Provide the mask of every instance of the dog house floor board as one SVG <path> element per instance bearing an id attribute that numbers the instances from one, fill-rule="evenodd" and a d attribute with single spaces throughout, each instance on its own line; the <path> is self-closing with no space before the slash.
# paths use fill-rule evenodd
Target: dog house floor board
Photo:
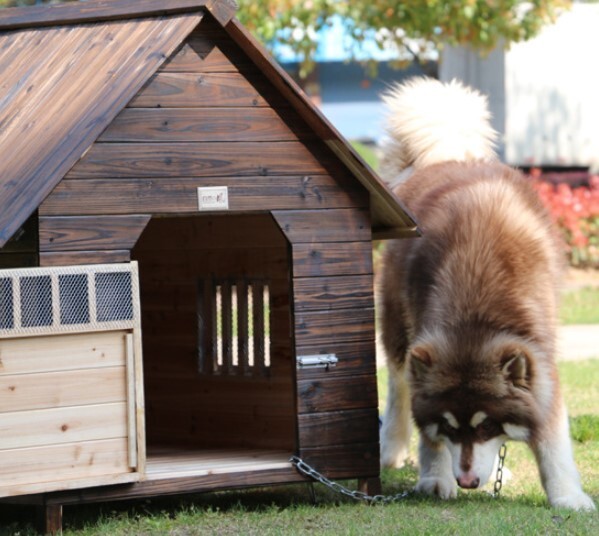
<path id="1" fill-rule="evenodd" d="M 230 449 L 206 450 L 197 450 L 161 447 L 151 447 L 147 452 L 146 473 L 146 480 L 159 480 L 178 477 L 231 473 L 258 470 L 283 469 L 291 467 L 289 460 L 292 454 L 290 451 L 278 450 Z"/>

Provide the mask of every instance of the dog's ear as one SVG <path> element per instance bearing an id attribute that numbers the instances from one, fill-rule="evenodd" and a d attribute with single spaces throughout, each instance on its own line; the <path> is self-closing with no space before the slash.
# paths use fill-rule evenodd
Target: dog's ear
<path id="1" fill-rule="evenodd" d="M 429 371 L 433 364 L 433 359 L 430 351 L 428 348 L 421 346 L 415 346 L 410 351 L 410 368 L 413 380 L 421 380 Z"/>
<path id="2" fill-rule="evenodd" d="M 529 355 L 524 351 L 519 349 L 517 350 L 512 350 L 503 354 L 501 361 L 501 368 L 504 378 L 510 383 L 517 387 L 524 388 L 528 388 L 530 384 L 531 370 L 531 365 Z"/>

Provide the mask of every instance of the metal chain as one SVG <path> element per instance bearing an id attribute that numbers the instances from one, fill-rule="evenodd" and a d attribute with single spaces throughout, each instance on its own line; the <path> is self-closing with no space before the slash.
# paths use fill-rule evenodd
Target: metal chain
<path id="1" fill-rule="evenodd" d="M 296 469 L 305 476 L 309 477 L 336 492 L 356 500 L 360 500 L 372 503 L 386 504 L 402 500 L 413 494 L 412 490 L 405 491 L 394 495 L 372 495 L 356 490 L 352 490 L 336 482 L 330 480 L 301 459 L 296 456 L 292 456 L 289 460 Z M 498 455 L 498 463 L 496 475 L 496 479 L 493 490 L 493 497 L 498 499 L 502 487 L 503 471 L 507 450 L 506 443 L 501 445 Z"/>
<path id="2" fill-rule="evenodd" d="M 496 476 L 496 480 L 494 484 L 493 493 L 493 498 L 499 498 L 501 489 L 502 489 L 503 471 L 506 456 L 507 452 L 507 447 L 504 442 L 499 449 L 498 458 L 498 462 Z"/>
<path id="3" fill-rule="evenodd" d="M 292 456 L 289 460 L 296 469 L 302 474 L 311 478 L 338 493 L 357 500 L 380 504 L 385 504 L 401 500 L 412 494 L 411 490 L 394 495 L 387 496 L 383 495 L 369 495 L 363 492 L 356 490 L 352 490 L 336 482 L 330 480 L 310 466 L 300 458 L 296 456 Z"/>

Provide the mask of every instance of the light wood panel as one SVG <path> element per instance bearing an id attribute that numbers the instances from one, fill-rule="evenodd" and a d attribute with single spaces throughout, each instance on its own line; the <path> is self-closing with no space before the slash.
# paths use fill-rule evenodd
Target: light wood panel
<path id="1" fill-rule="evenodd" d="M 0 375 L 0 423 L 2 419 L 2 413 L 37 409 L 76 406 L 85 401 L 86 404 L 99 404 L 126 401 L 125 377 L 125 367 L 104 367 L 88 369 L 83 372 L 79 370 L 58 372 L 9 375 Z"/>
<path id="2" fill-rule="evenodd" d="M 127 437 L 127 417 L 126 402 L 95 405 L 14 412 L 0 414 L 0 449 L 13 449 L 110 438 Z"/>
<path id="3" fill-rule="evenodd" d="M 90 369 L 102 367 L 117 367 L 125 365 L 125 334 L 121 332 L 104 332 L 96 333 L 59 335 L 44 337 L 42 344 L 35 338 L 0 339 L 0 376 L 18 374 L 50 372 L 54 371 L 81 370 L 81 374 L 86 374 L 85 369 Z M 76 347 L 76 351 L 66 351 Z"/>
<path id="4" fill-rule="evenodd" d="M 0 473 L 2 477 L 0 488 L 15 485 L 34 482 L 39 483 L 76 478 L 87 478 L 93 476 L 128 472 L 127 459 L 127 438 L 122 438 L 104 440 L 72 443 L 48 446 L 6 450 L 0 450 Z"/>

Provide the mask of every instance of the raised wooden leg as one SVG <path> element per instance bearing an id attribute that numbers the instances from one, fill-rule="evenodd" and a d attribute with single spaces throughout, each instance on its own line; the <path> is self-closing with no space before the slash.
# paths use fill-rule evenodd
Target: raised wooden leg
<path id="1" fill-rule="evenodd" d="M 382 489 L 381 486 L 381 482 L 379 477 L 374 477 L 370 478 L 358 479 L 358 490 L 371 496 L 377 495 L 381 494 Z"/>
<path id="2" fill-rule="evenodd" d="M 62 533 L 62 511 L 63 509 L 61 504 L 45 504 L 36 506 L 37 512 L 37 521 L 38 525 L 37 529 L 40 534 L 54 536 Z"/>

